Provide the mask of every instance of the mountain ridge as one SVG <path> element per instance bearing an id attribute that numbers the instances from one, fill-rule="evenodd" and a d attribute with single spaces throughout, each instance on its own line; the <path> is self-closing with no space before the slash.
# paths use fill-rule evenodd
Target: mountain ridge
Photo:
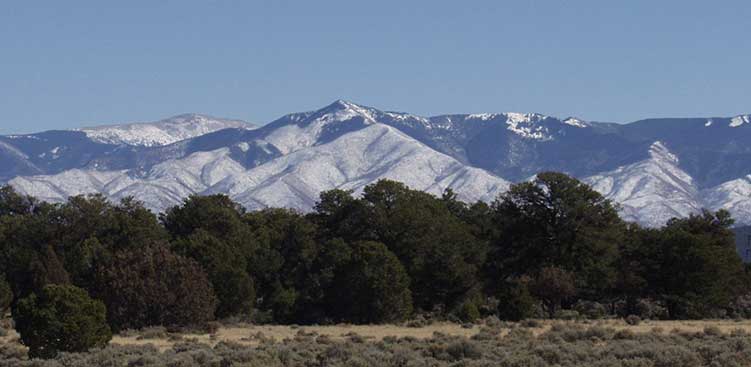
<path id="1" fill-rule="evenodd" d="M 257 126 L 241 120 L 218 118 L 206 115 L 193 113 L 185 113 L 157 121 L 106 125 L 74 129 L 83 132 L 94 141 L 107 144 L 119 144 L 141 146 L 159 146 L 168 145 L 186 139 L 229 128 L 244 128 L 251 129 Z"/>
<path id="2" fill-rule="evenodd" d="M 257 128 L 239 120 L 217 119 L 197 114 L 184 114 L 147 124 L 123 124 L 77 130 L 52 131 L 20 136 L 0 136 L 0 179 L 27 193 L 57 202 L 67 196 L 88 192 L 100 192 L 115 200 L 131 194 L 159 211 L 191 194 L 226 193 L 252 209 L 272 205 L 309 209 L 320 191 L 333 188 L 357 190 L 379 178 L 397 179 L 419 189 L 439 194 L 445 188 L 456 189 L 463 200 L 491 200 L 512 182 L 520 182 L 542 171 L 560 171 L 580 178 L 622 205 L 623 217 L 653 226 L 662 225 L 667 216 L 684 216 L 702 207 L 730 209 L 741 223 L 751 223 L 751 177 L 751 148 L 742 143 L 751 140 L 748 115 L 721 118 L 649 119 L 623 125 L 588 121 L 573 117 L 562 119 L 535 113 L 496 113 L 450 114 L 426 117 L 402 112 L 385 111 L 339 99 L 319 110 L 288 114 Z M 134 137 L 128 133 L 154 126 L 192 126 L 188 131 L 180 130 L 164 139 L 150 132 Z"/>

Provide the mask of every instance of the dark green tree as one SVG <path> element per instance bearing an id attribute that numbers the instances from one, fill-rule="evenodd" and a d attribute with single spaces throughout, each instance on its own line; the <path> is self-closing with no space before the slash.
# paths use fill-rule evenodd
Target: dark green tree
<path id="1" fill-rule="evenodd" d="M 33 294 L 19 302 L 13 316 L 17 330 L 21 336 L 21 341 L 29 348 L 29 357 L 48 358 L 55 357 L 59 351 L 72 352 L 84 352 L 91 348 L 106 346 L 112 336 L 110 329 L 106 322 L 106 310 L 102 302 L 91 299 L 85 291 L 73 286 L 47 285 L 37 294 Z"/>
<path id="2" fill-rule="evenodd" d="M 27 215 L 33 212 L 34 208 L 38 205 L 38 201 L 32 197 L 20 194 L 11 187 L 6 185 L 7 186 L 0 187 L 0 217 L 5 216 Z"/>
<path id="3" fill-rule="evenodd" d="M 320 193 L 319 201 L 314 206 L 316 215 L 313 218 L 317 225 L 320 237 L 327 239 L 340 238 L 351 241 L 373 239 L 377 237 L 373 228 L 369 225 L 368 218 L 369 209 L 364 201 L 352 197 L 352 191 L 334 189 Z"/>
<path id="4" fill-rule="evenodd" d="M 175 253 L 193 259 L 199 263 L 206 272 L 216 294 L 218 301 L 216 316 L 222 318 L 234 315 L 249 314 L 255 301 L 255 293 L 253 281 L 247 273 L 247 259 L 240 249 L 219 239 L 202 229 L 199 229 L 190 235 L 175 241 L 172 247 Z"/>
<path id="5" fill-rule="evenodd" d="M 249 314 L 253 307 L 256 297 L 255 280 L 251 274 L 252 268 L 249 264 L 252 256 L 259 251 L 259 244 L 249 225 L 242 219 L 246 210 L 223 194 L 209 196 L 192 196 L 185 200 L 182 205 L 171 208 L 160 217 L 173 239 L 173 249 L 178 253 L 196 260 L 207 272 L 219 301 L 217 312 L 218 318 L 241 314 Z"/>
<path id="6" fill-rule="evenodd" d="M 638 275 L 647 282 L 643 293 L 665 301 L 671 318 L 695 318 L 716 316 L 715 312 L 726 307 L 743 291 L 744 267 L 735 247 L 734 235 L 730 229 L 733 221 L 728 212 L 723 210 L 712 212 L 705 210 L 698 215 L 692 214 L 687 218 L 670 220 L 666 226 L 643 240 L 639 249 L 629 255 L 642 265 Z"/>
<path id="7" fill-rule="evenodd" d="M 530 293 L 528 285 L 529 279 L 524 278 L 508 281 L 499 286 L 497 315 L 501 320 L 518 321 L 534 317 L 536 304 L 538 303 Z"/>
<path id="8" fill-rule="evenodd" d="M 0 216 L 0 268 L 3 272 L 13 291 L 15 300 L 19 300 L 40 289 L 44 285 L 50 283 L 67 283 L 69 279 L 67 272 L 64 268 L 62 259 L 52 246 L 55 242 L 56 234 L 56 205 L 41 204 L 31 213 L 6 215 Z"/>
<path id="9" fill-rule="evenodd" d="M 471 227 L 453 214 L 448 205 L 449 199 L 441 199 L 420 191 L 412 190 L 398 182 L 383 180 L 365 187 L 362 199 L 352 199 L 348 193 L 339 191 L 327 192 L 322 195 L 314 219 L 322 227 L 321 232 L 331 238 L 341 238 L 350 243 L 358 241 L 376 241 L 384 244 L 396 254 L 411 278 L 415 307 L 428 310 L 440 305 L 450 309 L 462 303 L 473 288 L 479 283 L 478 272 L 484 262 L 486 251 L 486 245 L 474 236 Z"/>
<path id="10" fill-rule="evenodd" d="M 2 261 L 8 264 L 9 279 L 23 296 L 36 289 L 34 283 L 39 283 L 40 278 L 49 277 L 52 266 L 58 268 L 57 274 L 68 273 L 65 277 L 72 283 L 79 287 L 90 288 L 96 262 L 107 261 L 115 250 L 136 247 L 140 244 L 166 240 L 166 232 L 153 215 L 140 204 L 128 198 L 117 205 L 113 205 L 100 195 L 71 197 L 65 204 L 37 204 L 32 212 L 22 215 L 5 215 L 0 220 L 6 229 L 2 252 Z M 61 283 L 59 276 L 49 282 Z M 48 275 L 40 274 L 40 269 Z"/>
<path id="11" fill-rule="evenodd" d="M 180 238 L 188 236 L 197 230 L 201 229 L 226 242 L 238 241 L 240 242 L 249 240 L 241 237 L 247 234 L 247 227 L 243 224 L 242 216 L 245 211 L 242 206 L 234 202 L 225 195 L 200 196 L 194 195 L 184 200 L 183 205 L 172 207 L 159 217 L 173 238 Z"/>
<path id="12" fill-rule="evenodd" d="M 401 321 L 409 317 L 412 311 L 412 301 L 409 286 L 409 277 L 398 259 L 385 245 L 375 242 L 359 242 L 352 245 L 351 260 L 339 270 L 335 284 L 331 291 L 330 298 L 333 305 L 334 315 L 337 320 L 365 324 Z"/>
<path id="13" fill-rule="evenodd" d="M 262 300 L 259 308 L 273 312 L 276 322 L 297 322 L 312 315 L 306 312 L 303 305 L 310 304 L 311 293 L 320 293 L 319 287 L 306 284 L 316 272 L 316 262 L 322 250 L 321 242 L 316 240 L 316 226 L 305 216 L 295 211 L 286 209 L 268 209 L 250 213 L 244 217 L 258 244 L 255 251 L 249 256 L 248 271 L 256 281 L 257 297 Z"/>
<path id="14" fill-rule="evenodd" d="M 47 246 L 44 252 L 39 254 L 31 263 L 30 270 L 31 275 L 33 278 L 33 290 L 38 290 L 49 284 L 57 284 L 59 285 L 70 284 L 70 278 L 68 273 L 64 267 L 58 256 L 52 248 L 52 246 Z"/>
<path id="15" fill-rule="evenodd" d="M 647 257 L 654 250 L 653 246 L 657 245 L 660 233 L 659 229 L 644 228 L 637 224 L 629 223 L 627 227 L 625 236 L 619 247 L 619 256 L 616 262 L 617 274 L 614 286 L 608 294 L 604 295 L 611 303 L 611 311 L 616 312 L 615 302 L 620 301 L 625 301 L 621 310 L 622 316 L 634 315 L 638 314 L 637 305 L 641 297 L 654 297 L 655 293 L 650 290 L 648 280 L 650 269 L 656 269 L 657 259 Z"/>
<path id="16" fill-rule="evenodd" d="M 561 173 L 545 172 L 540 174 L 532 181 L 513 185 L 507 193 L 501 195 L 493 205 L 495 220 L 499 228 L 492 243 L 492 254 L 488 263 L 489 279 L 501 279 L 536 273 L 545 267 L 555 266 L 575 274 L 577 286 L 582 290 L 582 296 L 592 297 L 612 287 L 616 279 L 615 263 L 618 257 L 618 246 L 623 237 L 624 225 L 618 215 L 616 206 L 582 182 Z"/>
<path id="17" fill-rule="evenodd" d="M 110 251 L 141 246 L 141 244 L 167 240 L 167 234 L 155 215 L 143 206 L 143 204 L 129 197 L 115 204 L 111 203 L 102 195 L 72 196 L 64 205 L 60 206 L 57 214 L 60 219 L 60 246 L 66 250 L 71 249 L 75 251 L 77 246 L 90 239 L 96 239 L 102 246 Z"/>

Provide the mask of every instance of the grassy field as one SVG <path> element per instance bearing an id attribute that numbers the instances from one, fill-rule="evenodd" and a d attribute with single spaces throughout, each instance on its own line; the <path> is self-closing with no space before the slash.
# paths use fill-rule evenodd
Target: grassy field
<path id="1" fill-rule="evenodd" d="M 311 360 L 322 366 L 415 366 L 419 365 L 452 366 L 461 361 L 460 366 L 546 366 L 550 365 L 573 366 L 751 366 L 751 321 L 715 320 L 687 321 L 644 321 L 636 325 L 629 325 L 622 320 L 572 321 L 529 320 L 519 323 L 491 321 L 469 325 L 435 323 L 419 327 L 400 325 L 376 325 L 290 326 L 234 324 L 221 327 L 213 333 L 171 333 L 162 327 L 127 332 L 114 336 L 108 348 L 90 353 L 66 355 L 59 360 L 40 363 L 25 360 L 24 349 L 18 342 L 18 335 L 11 330 L 0 338 L 0 366 L 154 365 L 199 366 L 205 365 L 260 366 L 307 366 Z"/>
<path id="2" fill-rule="evenodd" d="M 259 325 L 239 324 L 220 327 L 215 333 L 171 333 L 159 327 L 142 330 L 130 330 L 113 337 L 111 344 L 124 345 L 152 345 L 161 350 L 169 349 L 177 343 L 188 340 L 214 346 L 220 342 L 229 342 L 256 346 L 260 341 L 281 342 L 301 336 L 325 336 L 335 341 L 342 341 L 357 336 L 366 341 L 379 341 L 387 337 L 426 339 L 432 338 L 436 333 L 444 335 L 471 338 L 483 329 L 484 324 L 461 324 L 440 322 L 419 327 L 410 327 L 403 325 L 347 325 L 315 326 Z M 563 321 L 559 320 L 533 320 L 520 323 L 501 323 L 499 336 L 503 336 L 515 329 L 525 329 L 537 336 L 549 331 L 553 325 L 612 328 L 617 331 L 626 330 L 636 333 L 647 333 L 656 330 L 661 333 L 675 332 L 688 333 L 699 333 L 711 326 L 726 334 L 740 329 L 751 334 L 751 320 L 711 320 L 657 321 L 645 320 L 636 325 L 629 325 L 621 319 L 602 320 Z M 10 329 L 6 335 L 0 338 L 0 343 L 18 343 L 18 334 Z"/>
<path id="3" fill-rule="evenodd" d="M 179 334 L 179 339 L 174 336 L 170 339 L 169 333 L 159 328 L 146 330 L 141 332 L 135 331 L 126 336 L 117 334 L 110 343 L 124 345 L 137 345 L 152 344 L 162 350 L 170 348 L 177 342 L 187 339 L 192 339 L 202 343 L 214 345 L 221 341 L 252 345 L 258 344 L 261 340 L 280 342 L 293 339 L 300 335 L 323 336 L 342 341 L 357 335 L 367 341 L 379 341 L 387 337 L 426 339 L 432 338 L 436 333 L 445 335 L 471 338 L 482 330 L 483 324 L 462 325 L 454 323 L 437 323 L 420 327 L 409 327 L 402 325 L 353 325 L 307 326 L 253 325 L 243 325 L 223 327 L 213 334 Z M 644 333 L 651 332 L 655 329 L 662 332 L 700 333 L 709 327 L 715 327 L 724 333 L 730 333 L 735 330 L 743 330 L 751 334 L 751 320 L 734 321 L 730 320 L 662 321 L 644 321 L 637 325 L 629 325 L 622 320 L 585 321 L 567 321 L 535 320 L 525 323 L 509 323 L 500 328 L 499 336 L 504 336 L 512 330 L 519 328 L 527 329 L 537 336 L 549 331 L 554 324 L 563 325 L 577 325 L 585 327 L 597 326 L 621 330 L 629 330 L 635 333 Z"/>
<path id="4" fill-rule="evenodd" d="M 441 322 L 419 327 L 410 327 L 403 325 L 342 325 L 320 326 L 255 325 L 241 324 L 220 327 L 215 333 L 171 333 L 159 327 L 142 330 L 130 330 L 113 337 L 111 344 L 127 345 L 153 345 L 161 350 L 169 349 L 176 343 L 189 340 L 207 344 L 212 346 L 220 342 L 230 342 L 255 346 L 260 341 L 281 342 L 305 335 L 314 336 L 325 336 L 335 341 L 344 341 L 356 335 L 366 341 L 379 341 L 387 337 L 426 339 L 432 338 L 436 333 L 444 335 L 470 338 L 483 330 L 484 324 L 461 324 Z M 611 328 L 617 331 L 629 330 L 635 333 L 646 333 L 656 330 L 662 333 L 675 332 L 690 333 L 699 333 L 711 326 L 726 334 L 740 329 L 751 334 L 751 320 L 727 320 L 643 321 L 637 325 L 630 325 L 620 319 L 603 320 L 572 321 L 552 320 L 535 320 L 519 323 L 503 323 L 497 336 L 503 336 L 515 329 L 525 329 L 537 336 L 549 331 L 553 325 L 592 327 L 593 326 Z M 18 343 L 18 334 L 9 329 L 6 336 L 0 337 L 0 343 Z"/>

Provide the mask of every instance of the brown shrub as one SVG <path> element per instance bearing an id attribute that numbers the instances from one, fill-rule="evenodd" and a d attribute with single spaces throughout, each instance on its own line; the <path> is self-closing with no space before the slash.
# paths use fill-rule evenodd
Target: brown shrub
<path id="1" fill-rule="evenodd" d="M 172 253 L 166 247 L 159 245 L 151 245 L 140 249 L 123 251 L 115 255 L 112 261 L 99 265 L 96 276 L 96 296 L 105 302 L 108 312 L 108 320 L 114 329 L 139 328 L 156 325 L 173 326 L 201 325 L 213 319 L 217 301 L 206 275 L 200 266 L 194 261 Z"/>

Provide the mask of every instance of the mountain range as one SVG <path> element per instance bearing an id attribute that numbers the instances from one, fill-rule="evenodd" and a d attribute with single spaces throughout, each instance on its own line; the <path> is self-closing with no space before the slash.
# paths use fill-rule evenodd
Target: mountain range
<path id="1" fill-rule="evenodd" d="M 323 190 L 338 188 L 357 191 L 382 178 L 396 179 L 414 188 L 437 194 L 450 187 L 465 201 L 491 201 L 513 183 L 528 180 L 541 171 L 558 171 L 573 175 L 620 204 L 623 218 L 658 227 L 671 217 L 683 217 L 702 208 L 730 210 L 739 224 L 751 224 L 751 121 L 749 114 L 732 117 L 651 119 L 622 124 L 587 121 L 575 117 L 559 118 L 532 113 L 460 114 L 427 117 L 377 109 L 340 100 L 318 110 L 291 114 L 261 126 L 240 121 L 193 114 L 182 115 L 151 123 L 124 124 L 32 134 L 0 136 L 0 182 L 10 184 L 19 191 L 49 201 L 61 201 L 74 194 L 101 193 L 115 201 L 131 195 L 158 212 L 193 194 L 225 193 L 250 209 L 279 205 L 309 211 Z"/>

